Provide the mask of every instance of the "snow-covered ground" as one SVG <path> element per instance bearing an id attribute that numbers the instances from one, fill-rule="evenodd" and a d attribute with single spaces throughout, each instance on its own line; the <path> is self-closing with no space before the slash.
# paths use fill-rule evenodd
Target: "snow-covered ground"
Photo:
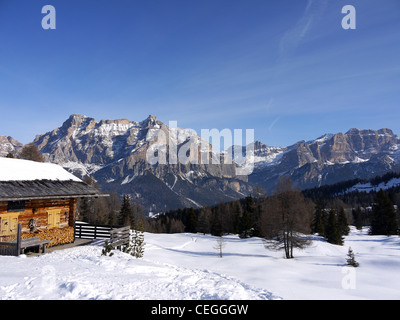
<path id="1" fill-rule="evenodd" d="M 295 258 L 290 260 L 282 258 L 282 252 L 265 250 L 260 238 L 240 239 L 235 235 L 225 236 L 226 244 L 223 250 L 223 258 L 219 258 L 216 249 L 216 238 L 209 235 L 195 234 L 145 234 L 146 245 L 144 258 L 138 259 L 118 251 L 111 257 L 101 256 L 102 245 L 100 241 L 90 245 L 55 251 L 40 256 L 0 257 L 0 299 L 162 299 L 239 299 L 253 300 L 260 299 L 400 299 L 400 236 L 367 236 L 367 230 L 359 231 L 352 228 L 351 234 L 346 237 L 344 246 L 330 245 L 317 236 L 311 246 L 303 251 L 294 251 Z M 360 264 L 359 268 L 346 267 L 346 259 L 349 246 L 353 249 L 356 259 Z"/>

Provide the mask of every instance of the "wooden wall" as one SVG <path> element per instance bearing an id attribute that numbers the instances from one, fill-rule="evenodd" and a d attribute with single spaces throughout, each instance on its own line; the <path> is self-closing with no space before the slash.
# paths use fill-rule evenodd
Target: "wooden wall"
<path id="1" fill-rule="evenodd" d="M 13 212 L 14 213 L 18 213 L 18 223 L 21 223 L 22 232 L 29 232 L 29 221 L 32 219 L 38 219 L 37 224 L 38 229 L 45 230 L 43 229 L 48 229 L 48 215 L 47 211 L 54 209 L 59 209 L 61 213 L 60 216 L 60 223 L 59 227 L 61 228 L 69 226 L 73 226 L 74 216 L 76 212 L 76 199 L 46 199 L 42 200 L 35 200 L 25 201 L 25 210 L 21 211 Z M 0 220 L 2 214 L 9 214 L 8 209 L 8 203 L 9 202 L 5 201 L 0 203 Z"/>

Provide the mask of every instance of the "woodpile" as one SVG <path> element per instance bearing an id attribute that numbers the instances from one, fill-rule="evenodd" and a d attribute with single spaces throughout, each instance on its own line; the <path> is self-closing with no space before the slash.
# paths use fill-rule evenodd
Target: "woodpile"
<path id="1" fill-rule="evenodd" d="M 37 236 L 41 240 L 51 240 L 47 247 L 50 247 L 58 245 L 70 243 L 74 242 L 74 227 L 65 227 L 63 228 L 41 229 L 34 233 L 28 233 L 26 232 L 22 233 L 21 238 L 25 239 Z"/>

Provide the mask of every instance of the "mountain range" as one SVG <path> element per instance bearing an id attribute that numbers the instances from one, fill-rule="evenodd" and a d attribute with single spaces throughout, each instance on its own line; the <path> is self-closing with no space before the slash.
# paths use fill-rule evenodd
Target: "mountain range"
<path id="1" fill-rule="evenodd" d="M 312 188 L 358 178 L 363 179 L 369 179 L 390 172 L 400 171 L 400 138 L 389 129 L 371 130 L 362 130 L 354 128 L 344 133 L 326 134 L 314 140 L 308 141 L 300 141 L 290 146 L 282 148 L 272 148 L 257 142 L 254 154 L 255 171 L 249 177 L 249 183 L 260 185 L 269 192 L 274 189 L 277 179 L 282 175 L 289 175 L 295 183 L 302 189 Z"/>
<path id="2" fill-rule="evenodd" d="M 36 137 L 33 142 L 43 154 L 46 161 L 58 163 L 79 177 L 92 176 L 103 191 L 130 195 L 143 206 L 146 212 L 158 212 L 183 207 L 197 207 L 244 197 L 251 194 L 255 195 L 262 189 L 268 193 L 272 193 L 280 176 L 289 175 L 297 186 L 303 189 L 330 184 L 357 178 L 366 179 L 394 171 L 400 171 L 400 138 L 389 129 L 369 130 L 351 129 L 345 133 L 326 134 L 312 141 L 300 141 L 288 147 L 271 147 L 256 140 L 250 147 L 238 146 L 244 152 L 241 161 L 223 161 L 235 159 L 232 147 L 225 151 L 214 151 L 210 143 L 202 139 L 189 129 L 179 128 L 170 128 L 152 115 L 140 122 L 131 121 L 126 119 L 98 121 L 90 117 L 74 114 L 69 117 L 60 127 Z M 23 146 L 10 137 L 0 136 L 0 152 L 2 156 Z M 185 163 L 173 161 L 173 152 L 186 155 L 187 159 L 202 159 L 205 153 L 212 159 L 220 159 L 219 163 L 209 163 L 189 161 Z M 160 152 L 164 152 L 167 162 L 148 163 L 147 156 L 150 149 L 153 155 L 160 156 Z M 157 149 L 161 130 L 165 137 L 175 137 L 165 149 Z M 237 168 L 255 167 L 250 175 L 237 175 Z"/>

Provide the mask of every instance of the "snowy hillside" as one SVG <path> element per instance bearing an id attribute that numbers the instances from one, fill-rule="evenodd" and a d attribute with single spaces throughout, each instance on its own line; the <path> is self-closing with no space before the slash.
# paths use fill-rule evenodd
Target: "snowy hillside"
<path id="1" fill-rule="evenodd" d="M 236 236 L 227 236 L 223 259 L 219 258 L 215 249 L 216 238 L 208 235 L 194 234 L 145 234 L 146 249 L 144 259 L 137 259 L 118 251 L 111 257 L 101 256 L 101 241 L 91 245 L 56 251 L 40 256 L 0 257 L 0 299 L 7 299 L 175 299 L 244 299 L 248 300 L 265 299 L 400 299 L 400 279 L 398 275 L 400 252 L 400 238 L 396 236 L 368 236 L 366 230 L 360 231 L 353 229 L 343 246 L 330 245 L 316 236 L 311 247 L 303 251 L 295 251 L 295 259 L 282 259 L 282 252 L 267 251 L 259 238 L 241 240 Z M 352 268 L 344 266 L 349 245 L 353 249 L 360 267 Z"/>
<path id="2" fill-rule="evenodd" d="M 358 183 L 345 191 L 346 192 L 351 192 L 355 191 L 364 192 L 370 193 L 369 192 L 373 191 L 377 192 L 381 189 L 386 190 L 391 188 L 400 186 L 400 178 L 393 178 L 386 182 L 382 182 L 377 185 L 374 185 L 370 182 L 362 183 Z"/>

